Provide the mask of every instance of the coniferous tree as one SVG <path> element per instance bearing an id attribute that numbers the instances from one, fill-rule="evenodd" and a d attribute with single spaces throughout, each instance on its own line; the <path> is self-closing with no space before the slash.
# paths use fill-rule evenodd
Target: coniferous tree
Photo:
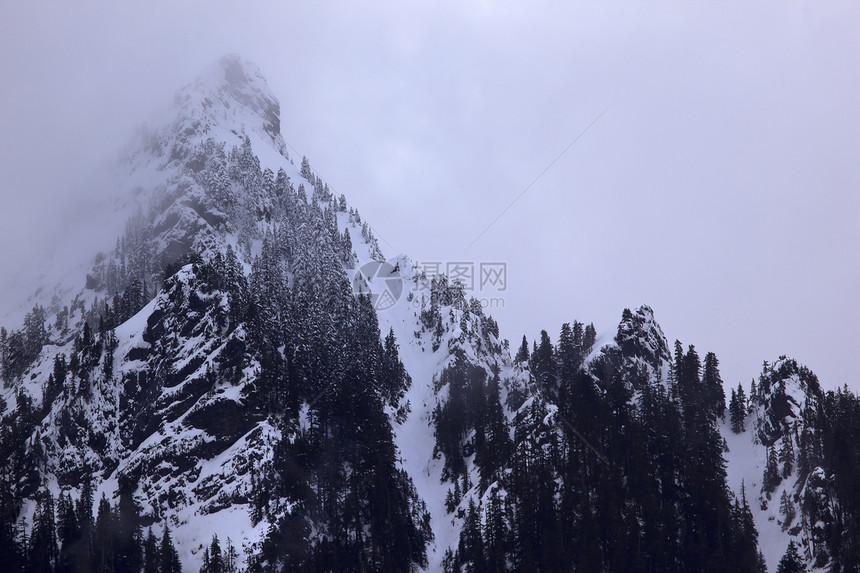
<path id="1" fill-rule="evenodd" d="M 223 551 L 224 573 L 236 573 L 238 566 L 238 553 L 231 539 L 228 537 Z"/>
<path id="2" fill-rule="evenodd" d="M 98 506 L 98 510 L 94 525 L 93 570 L 97 573 L 108 573 L 114 570 L 115 519 L 109 503 L 104 493 L 103 493 Z"/>
<path id="3" fill-rule="evenodd" d="M 460 562 L 465 565 L 464 570 L 472 572 L 477 572 L 485 570 L 485 562 L 483 540 L 481 528 L 481 518 L 474 501 L 470 498 L 459 546 L 458 547 L 458 555 Z"/>
<path id="4" fill-rule="evenodd" d="M 582 353 L 584 357 L 588 356 L 592 350 L 594 345 L 596 341 L 596 330 L 592 322 L 584 329 L 582 348 L 583 348 Z"/>
<path id="5" fill-rule="evenodd" d="M 581 350 L 576 344 L 573 330 L 569 323 L 564 323 L 561 328 L 558 345 L 558 369 L 559 385 L 569 384 L 572 380 L 580 366 L 581 360 L 580 354 Z"/>
<path id="6" fill-rule="evenodd" d="M 173 543 L 168 526 L 165 523 L 158 553 L 160 558 L 160 573 L 181 573 L 181 566 L 178 554 Z"/>
<path id="7" fill-rule="evenodd" d="M 782 437 L 783 442 L 779 454 L 779 461 L 782 465 L 781 476 L 784 480 L 789 477 L 793 471 L 795 460 L 795 455 L 790 431 Z"/>
<path id="8" fill-rule="evenodd" d="M 208 546 L 204 548 L 204 552 L 202 558 L 202 564 L 199 573 L 211 573 L 211 556 L 210 547 Z"/>
<path id="9" fill-rule="evenodd" d="M 204 554 L 203 565 L 200 570 L 200 573 L 225 573 L 226 569 L 225 568 L 224 557 L 221 550 L 220 543 L 216 534 L 214 534 L 210 544 L 205 550 Z"/>
<path id="10" fill-rule="evenodd" d="M 784 532 L 791 526 L 796 514 L 796 510 L 787 490 L 784 490 L 780 498 L 779 512 L 783 516 L 782 529 Z"/>
<path id="11" fill-rule="evenodd" d="M 37 573 L 52 573 L 57 562 L 59 553 L 57 541 L 54 500 L 50 490 L 46 490 L 41 493 L 33 520 L 33 527 L 29 541 L 28 572 Z"/>
<path id="12" fill-rule="evenodd" d="M 302 177 L 310 182 L 314 182 L 314 176 L 313 172 L 310 167 L 309 163 L 306 157 L 303 156 L 301 163 L 301 169 L 300 173 Z"/>
<path id="13" fill-rule="evenodd" d="M 82 551 L 81 532 L 74 505 L 69 494 L 61 494 L 59 499 L 58 506 L 59 521 L 58 526 L 58 536 L 61 543 L 58 562 L 56 568 L 56 573 L 71 573 L 77 571 L 77 567 L 81 560 L 79 555 Z"/>
<path id="14" fill-rule="evenodd" d="M 160 556 L 158 550 L 158 541 L 153 532 L 152 528 L 150 527 L 144 541 L 143 550 L 143 559 L 144 563 L 143 568 L 143 573 L 159 573 L 160 561 Z"/>
<path id="15" fill-rule="evenodd" d="M 512 446 L 508 427 L 500 401 L 498 374 L 487 383 L 486 409 L 481 413 L 476 429 L 475 446 L 475 462 L 479 469 L 480 485 L 482 490 L 488 486 L 496 473 L 508 460 L 512 451 Z"/>
<path id="16" fill-rule="evenodd" d="M 557 382 L 556 363 L 554 357 L 554 348 L 546 331 L 541 331 L 540 344 L 532 357 L 532 370 L 534 377 L 539 389 L 549 397 L 556 398 L 558 389 Z"/>
<path id="17" fill-rule="evenodd" d="M 730 420 L 731 428 L 734 433 L 738 433 L 742 432 L 742 430 L 737 422 L 737 415 L 738 403 L 737 394 L 734 388 L 731 391 L 729 404 Z"/>
<path id="18" fill-rule="evenodd" d="M 585 345 L 583 325 L 580 321 L 574 321 L 572 329 L 573 341 L 573 345 L 577 352 L 577 358 L 578 360 L 577 367 L 581 367 L 585 357 L 584 355 Z"/>
<path id="19" fill-rule="evenodd" d="M 733 511 L 733 532 L 730 551 L 727 556 L 736 571 L 747 571 L 751 573 L 767 573 L 761 563 L 761 558 L 757 548 L 758 534 L 752 513 L 745 492 L 745 485 L 742 481 L 740 499 L 735 499 Z"/>
<path id="20" fill-rule="evenodd" d="M 439 404 L 434 411 L 434 417 L 436 441 L 435 452 L 445 455 L 443 475 L 446 479 L 454 479 L 465 473 L 466 468 L 463 449 L 466 434 L 476 426 L 485 407 L 486 399 L 486 370 L 468 362 L 463 353 L 458 352 L 451 366 L 443 370 L 439 382 L 441 386 L 448 385 L 448 399 L 443 404 Z"/>
<path id="21" fill-rule="evenodd" d="M 746 396 L 743 389 L 743 386 L 739 383 L 737 390 L 732 390 L 732 396 L 729 408 L 730 412 L 730 420 L 731 428 L 734 433 L 742 433 L 745 429 L 745 422 L 747 411 Z"/>
<path id="22" fill-rule="evenodd" d="M 514 359 L 516 363 L 524 364 L 528 363 L 530 359 L 530 355 L 527 340 L 525 334 L 523 337 L 521 346 L 520 346 Z"/>
<path id="23" fill-rule="evenodd" d="M 809 465 L 818 464 L 830 478 L 823 489 L 839 503 L 831 503 L 824 521 L 827 534 L 827 550 L 820 553 L 828 553 L 831 557 L 831 571 L 843 573 L 860 570 L 860 497 L 856 487 L 860 480 L 860 398 L 845 387 L 827 393 L 819 406 L 822 412 L 818 417 L 818 436 L 812 434 L 807 437 Z M 815 442 L 819 443 L 820 454 L 816 454 Z M 817 481 L 813 473 L 809 479 L 813 482 Z M 807 481 L 808 487 L 818 485 Z"/>
<path id="24" fill-rule="evenodd" d="M 94 544 L 94 530 L 95 526 L 93 514 L 93 503 L 94 505 L 92 481 L 89 472 L 85 471 L 82 482 L 80 496 L 76 504 L 75 509 L 80 535 L 80 548 L 77 552 L 75 570 L 83 572 L 92 571 Z"/>
<path id="25" fill-rule="evenodd" d="M 763 476 L 762 489 L 768 496 L 773 492 L 782 480 L 782 475 L 778 468 L 777 456 L 775 450 L 771 445 L 767 449 L 767 458 L 766 465 Z"/>
<path id="26" fill-rule="evenodd" d="M 487 505 L 485 521 L 483 525 L 483 542 L 486 558 L 484 571 L 501 573 L 507 570 L 507 559 L 508 533 L 505 510 L 496 488 L 490 492 Z"/>
<path id="27" fill-rule="evenodd" d="M 702 378 L 702 383 L 706 397 L 706 401 L 717 416 L 723 417 L 726 408 L 723 384 L 719 370 L 719 362 L 716 356 L 712 351 L 706 354 L 703 365 Z"/>
<path id="28" fill-rule="evenodd" d="M 803 573 L 806 568 L 798 552 L 794 541 L 790 541 L 785 553 L 778 564 L 777 573 Z"/>
<path id="29" fill-rule="evenodd" d="M 143 562 L 142 549 L 142 534 L 140 522 L 140 509 L 133 496 L 134 488 L 131 482 L 120 478 L 119 491 L 119 497 L 115 523 L 116 528 L 115 532 L 114 559 L 116 573 L 138 573 Z"/>
<path id="30" fill-rule="evenodd" d="M 685 436 L 684 452 L 685 456 L 681 471 L 682 496 L 681 505 L 683 521 L 681 560 L 683 569 L 694 570 L 719 571 L 730 541 L 731 507 L 726 487 L 726 472 L 722 449 L 722 441 L 715 423 L 719 414 L 719 397 L 710 385 L 720 378 L 715 359 L 709 359 L 710 383 L 704 383 L 700 377 L 701 367 L 698 355 L 692 345 L 685 354 L 680 343 L 676 342 L 675 368 Z"/>
<path id="31" fill-rule="evenodd" d="M 809 474 L 816 466 L 818 462 L 814 450 L 814 444 L 816 438 L 810 427 L 805 427 L 800 431 L 797 446 L 797 466 L 799 477 L 802 479 L 806 478 Z"/>
<path id="32" fill-rule="evenodd" d="M 13 482 L 10 476 L 0 470 L 0 561 L 12 572 L 17 573 L 22 570 L 26 546 L 20 543 L 16 522 L 19 508 L 16 498 Z M 5 429 L 0 429 L 0 449 L 6 450 L 8 436 Z"/>

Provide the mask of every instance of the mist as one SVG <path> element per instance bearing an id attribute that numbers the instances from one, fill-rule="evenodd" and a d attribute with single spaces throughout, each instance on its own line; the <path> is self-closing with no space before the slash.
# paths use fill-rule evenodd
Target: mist
<path id="1" fill-rule="evenodd" d="M 17 303 L 18 288 L 47 264 L 75 226 L 86 225 L 87 202 L 99 196 L 97 174 L 119 153 L 137 125 L 169 106 L 174 92 L 224 53 L 238 53 L 259 65 L 281 103 L 282 131 L 295 156 L 307 155 L 313 168 L 373 225 L 386 256 L 406 253 L 419 262 L 504 262 L 508 281 L 501 306 L 489 309 L 513 344 L 547 330 L 555 341 L 562 322 L 585 321 L 611 336 L 623 309 L 649 303 L 668 338 L 718 353 L 725 382 L 746 384 L 761 371 L 761 363 L 787 353 L 813 369 L 827 389 L 844 384 L 860 390 L 860 175 L 860 31 L 860 8 L 854 3 L 726 3 L 715 7 L 673 2 L 647 7 L 631 3 L 421 3 L 305 7 L 262 2 L 240 7 L 224 2 L 110 4 L 105 2 L 43 5 L 11 1 L 0 10 L 0 285 L 3 309 Z M 599 115 L 598 119 L 567 152 L 561 153 Z"/>

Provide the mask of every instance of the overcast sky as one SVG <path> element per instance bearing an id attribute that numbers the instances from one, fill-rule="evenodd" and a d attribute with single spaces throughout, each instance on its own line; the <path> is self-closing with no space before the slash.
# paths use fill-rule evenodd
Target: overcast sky
<path id="1" fill-rule="evenodd" d="M 668 338 L 718 353 L 725 381 L 749 383 L 764 361 L 790 354 L 816 371 L 826 387 L 860 385 L 860 4 L 853 2 L 569 2 L 477 2 L 319 3 L 133 2 L 31 2 L 4 0 L 0 14 L 0 273 L 10 273 L 24 259 L 42 255 L 68 210 L 71 182 L 83 179 L 125 142 L 132 128 L 169 102 L 174 92 L 222 54 L 235 52 L 259 64 L 281 104 L 283 137 L 375 227 L 386 256 L 404 253 L 425 262 L 506 262 L 508 282 L 503 309 L 492 310 L 511 342 L 547 329 L 555 341 L 561 323 L 578 319 L 611 331 L 625 307 L 651 304 Z M 475 238 L 514 201 L 513 205 L 470 247 Z M 588 131 L 558 159 L 558 155 L 590 124 Z"/>

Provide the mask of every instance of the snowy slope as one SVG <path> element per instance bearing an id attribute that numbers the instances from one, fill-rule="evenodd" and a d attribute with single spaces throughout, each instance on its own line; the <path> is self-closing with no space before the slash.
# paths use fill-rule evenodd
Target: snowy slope
<path id="1" fill-rule="evenodd" d="M 0 323 L 9 328 L 19 327 L 27 311 L 37 304 L 55 312 L 78 294 L 91 301 L 91 292 L 81 288 L 97 260 L 109 256 L 134 214 L 149 214 L 187 172 L 189 151 L 209 139 L 230 147 L 241 144 L 246 136 L 264 168 L 276 170 L 283 167 L 291 177 L 298 176 L 300 170 L 290 162 L 280 130 L 278 101 L 270 93 L 261 72 L 255 65 L 236 56 L 228 56 L 213 64 L 194 81 L 176 93 L 173 107 L 165 110 L 160 116 L 140 127 L 115 163 L 108 163 L 100 170 L 93 172 L 85 183 L 73 183 L 67 195 L 79 198 L 72 204 L 67 224 L 53 239 L 48 261 L 33 261 L 31 265 L 6 276 L 0 284 L 4 291 L 0 306 Z"/>
<path id="2" fill-rule="evenodd" d="M 279 106 L 255 65 L 232 56 L 224 58 L 176 96 L 175 107 L 137 133 L 119 166 L 101 183 L 86 222 L 40 279 L 42 289 L 5 309 L 7 326 L 16 328 L 33 303 L 48 308 L 48 342 L 17 386 L 0 388 L 0 398 L 10 405 L 21 387 L 40 405 L 56 356 L 80 353 L 74 334 L 114 293 L 109 286 L 137 273 L 147 278 L 154 297 L 115 328 L 116 346 L 96 360 L 98 366 L 90 375 L 91 399 L 61 398 L 53 404 L 33 437 L 45 444 L 47 480 L 56 497 L 62 490 L 78 494 L 73 478 L 86 468 L 102 477 L 96 496 L 116 497 L 121 475 L 140 477 L 137 499 L 158 535 L 161 523 L 169 523 L 186 571 L 199 570 L 203 549 L 215 532 L 249 554 L 257 552 L 270 523 L 251 521 L 252 476 L 273 459 L 273 443 L 283 436 L 271 420 L 249 405 L 261 364 L 246 363 L 231 382 L 212 379 L 211 371 L 230 358 L 231 348 L 244 343 L 248 333 L 229 324 L 232 301 L 229 289 L 206 291 L 199 267 L 235 250 L 242 273 L 247 276 L 266 236 L 278 232 L 278 190 L 272 186 L 276 172 L 304 193 L 302 200 L 321 213 L 338 202 L 309 167 L 292 162 L 280 133 Z M 503 404 L 513 388 L 525 397 L 515 411 L 504 409 L 509 423 L 532 412 L 545 412 L 533 425 L 558 432 L 558 410 L 532 383 L 525 366 L 514 363 L 492 320 L 454 286 L 452 298 L 438 308 L 440 328 L 430 328 L 421 317 L 431 304 L 429 282 L 404 254 L 388 260 L 384 273 L 376 273 L 385 257 L 359 213 L 343 202 L 332 215 L 340 235 L 350 237 L 353 254 L 343 262 L 342 274 L 356 293 L 375 293 L 381 336 L 393 331 L 412 383 L 397 407 L 388 407 L 401 467 L 409 474 L 420 498 L 427 504 L 434 538 L 428 548 L 428 571 L 440 571 L 446 550 L 456 549 L 468 501 L 490 493 L 473 487 L 451 514 L 444 505 L 452 484 L 443 480 L 444 459 L 435 451 L 433 412 L 449 390 L 438 381 L 458 353 L 487 373 L 498 372 Z M 768 496 L 761 491 L 767 443 L 786 439 L 787 431 L 815 394 L 805 377 L 795 372 L 784 378 L 769 376 L 789 397 L 775 405 L 768 390 L 753 407 L 744 433 L 734 435 L 726 421 L 720 428 L 727 445 L 728 486 L 739 497 L 743 482 L 759 532 L 759 545 L 772 571 L 792 537 L 809 549 L 812 524 L 783 532 L 778 502 L 784 490 L 797 497 L 803 487 L 795 471 Z M 612 333 L 602 336 L 584 361 L 587 368 L 611 355 L 622 357 L 618 366 L 633 386 L 649 381 L 667 384 L 671 359 L 666 340 L 649 307 L 643 306 L 623 319 L 616 341 Z M 234 175 L 218 171 L 249 161 L 265 177 L 238 186 Z M 171 381 L 151 397 L 153 372 Z M 479 482 L 473 455 L 465 458 L 471 483 Z M 114 376 L 100 374 L 109 354 L 114 367 Z M 23 513 L 31 523 L 35 504 L 28 501 Z M 786 363 L 782 360 L 771 367 L 771 375 Z"/>
<path id="3" fill-rule="evenodd" d="M 281 435 L 266 419 L 245 411 L 245 389 L 254 384 L 256 364 L 247 365 L 236 384 L 208 383 L 208 368 L 227 354 L 229 344 L 246 336 L 241 329 L 226 333 L 218 318 L 229 313 L 230 300 L 226 293 L 201 294 L 193 265 L 186 265 L 162 285 L 160 274 L 165 265 L 191 253 L 207 258 L 235 247 L 246 275 L 261 246 L 261 236 L 274 228 L 267 215 L 276 198 L 258 181 L 247 189 L 228 184 L 226 208 L 197 175 L 224 154 L 239 153 L 265 173 L 281 172 L 298 187 L 305 186 L 308 201 L 318 180 L 288 159 L 280 132 L 279 106 L 256 66 L 230 55 L 216 63 L 191 85 L 177 92 L 175 107 L 141 130 L 123 153 L 121 163 L 96 184 L 98 200 L 58 256 L 63 264 L 49 266 L 39 282 L 41 289 L 9 305 L 5 316 L 10 330 L 19 328 L 24 313 L 35 303 L 47 308 L 47 343 L 17 385 L 0 387 L 0 399 L 14 405 L 17 391 L 23 388 L 39 409 L 57 355 L 80 355 L 75 338 L 87 320 L 114 294 L 107 285 L 119 268 L 134 266 L 158 295 L 115 329 L 116 347 L 95 358 L 97 366 L 87 373 L 87 397 L 75 383 L 61 392 L 33 435 L 43 445 L 47 458 L 44 470 L 55 497 L 63 490 L 79 496 L 76 481 L 85 467 L 101 477 L 96 497 L 116 498 L 119 475 L 136 475 L 140 480 L 136 498 L 147 521 L 169 524 L 186 572 L 199 570 L 203 549 L 214 533 L 253 553 L 269 525 L 265 522 L 252 525 L 249 510 L 250 475 L 272 458 L 272 446 Z M 341 230 L 349 229 L 356 249 L 368 259 L 379 256 L 374 238 L 363 229 L 357 214 L 337 214 Z M 148 372 L 183 372 L 183 381 L 149 397 Z M 224 434 L 223 416 L 239 412 L 240 435 Z M 34 503 L 26 503 L 22 516 L 32 524 Z M 109 356 L 115 367 L 110 377 L 101 372 Z M 194 298 L 199 312 L 188 312 L 184 301 Z M 152 429 L 146 419 L 159 420 Z M 261 221 L 247 216 L 265 214 Z M 132 261 L 140 254 L 144 263 Z"/>
<path id="4" fill-rule="evenodd" d="M 812 553 L 811 524 L 807 523 L 799 507 L 806 482 L 800 477 L 796 461 L 790 474 L 770 493 L 763 491 L 763 478 L 768 457 L 768 444 L 778 452 L 788 439 L 796 450 L 797 445 L 795 436 L 808 424 L 804 412 L 808 408 L 813 407 L 820 396 L 820 389 L 816 380 L 793 360 L 782 357 L 773 364 L 765 364 L 764 373 L 758 378 L 759 390 L 752 398 L 743 433 L 736 434 L 731 430 L 728 415 L 720 427 L 721 433 L 726 442 L 727 482 L 732 492 L 740 499 L 742 485 L 751 507 L 759 535 L 759 546 L 770 571 L 775 571 L 790 541 L 794 540 L 810 566 L 814 561 Z M 785 491 L 797 507 L 797 516 L 783 528 L 784 517 L 780 511 L 780 501 Z M 787 408 L 774 407 L 775 402 L 787 404 Z M 825 569 L 809 568 L 812 572 Z M 785 401 L 779 400 L 779 396 L 785 396 Z"/>

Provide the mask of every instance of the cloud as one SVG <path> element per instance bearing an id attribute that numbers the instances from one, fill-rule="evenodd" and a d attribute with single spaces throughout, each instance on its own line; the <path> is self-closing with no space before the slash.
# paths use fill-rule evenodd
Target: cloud
<path id="1" fill-rule="evenodd" d="M 714 7 L 675 1 L 646 6 L 635 3 L 406 2 L 393 5 L 348 3 L 300 6 L 261 2 L 54 3 L 50 6 L 12 1 L 0 19 L 0 203 L 1 268 L 17 268 L 25 258 L 38 260 L 62 232 L 70 190 L 120 147 L 135 125 L 169 102 L 172 92 L 225 52 L 238 52 L 259 64 L 281 102 L 283 135 L 338 192 L 344 192 L 386 240 L 386 253 L 405 252 L 420 260 L 505 260 L 511 284 L 499 316 L 504 335 L 514 340 L 577 318 L 611 331 L 624 306 L 650 303 L 669 336 L 718 353 L 727 382 L 756 376 L 762 360 L 792 353 L 822 375 L 825 385 L 860 384 L 860 368 L 849 359 L 860 345 L 860 271 L 855 262 L 860 244 L 860 173 L 855 165 L 860 147 L 860 42 L 856 33 L 857 5 L 843 1 L 825 5 L 731 2 Z M 471 250 L 465 247 L 599 112 L 609 111 Z"/>

